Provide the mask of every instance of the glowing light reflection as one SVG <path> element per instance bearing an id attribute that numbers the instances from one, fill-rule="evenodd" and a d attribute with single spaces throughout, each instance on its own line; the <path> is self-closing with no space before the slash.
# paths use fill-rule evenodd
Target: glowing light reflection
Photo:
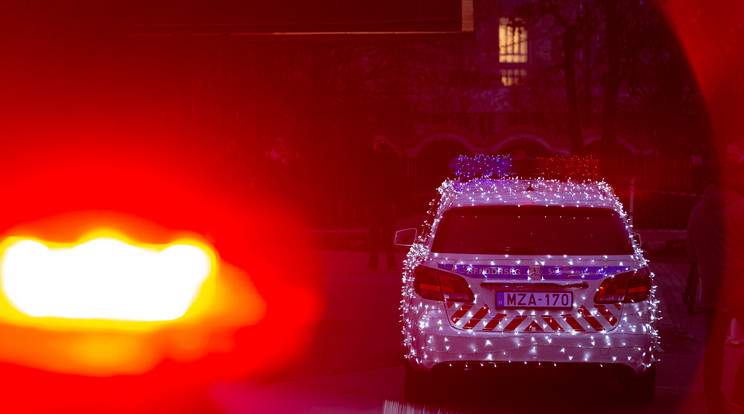
<path id="1" fill-rule="evenodd" d="M 12 242 L 5 248 L 0 268 L 2 291 L 17 311 L 33 317 L 46 317 L 132 321 L 168 321 L 178 319 L 186 313 L 215 266 L 212 256 L 203 248 L 194 244 L 185 243 L 163 246 L 136 246 L 114 238 L 103 237 L 93 239 L 77 245 L 47 245 L 36 240 L 20 239 Z"/>

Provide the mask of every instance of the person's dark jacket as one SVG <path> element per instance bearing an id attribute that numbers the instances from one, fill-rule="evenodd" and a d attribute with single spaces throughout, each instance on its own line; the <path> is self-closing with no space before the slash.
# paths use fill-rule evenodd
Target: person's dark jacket
<path id="1" fill-rule="evenodd" d="M 688 225 L 688 248 L 692 257 L 697 261 L 701 284 L 701 299 L 703 307 L 711 309 L 730 309 L 744 306 L 744 197 L 738 192 L 719 185 L 711 185 L 706 190 L 702 200 L 693 208 Z"/>

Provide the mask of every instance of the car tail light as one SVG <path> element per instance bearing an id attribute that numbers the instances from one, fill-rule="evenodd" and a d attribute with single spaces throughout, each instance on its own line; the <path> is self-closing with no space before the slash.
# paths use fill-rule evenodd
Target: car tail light
<path id="1" fill-rule="evenodd" d="M 650 273 L 647 268 L 643 267 L 635 271 L 621 273 L 609 278 L 605 279 L 599 288 L 594 300 L 595 303 L 616 303 L 621 302 L 625 303 L 642 301 L 648 298 L 651 287 Z"/>
<path id="2" fill-rule="evenodd" d="M 420 266 L 414 270 L 414 289 L 422 298 L 440 301 L 444 301 L 469 302 L 474 300 L 474 296 L 465 279 L 457 275 L 448 272 L 444 272 L 430 267 Z"/>

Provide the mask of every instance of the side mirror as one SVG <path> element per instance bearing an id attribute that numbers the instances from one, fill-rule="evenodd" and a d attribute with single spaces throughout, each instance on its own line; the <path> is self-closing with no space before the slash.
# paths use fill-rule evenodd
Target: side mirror
<path id="1" fill-rule="evenodd" d="M 393 243 L 396 247 L 411 247 L 414 243 L 416 239 L 417 234 L 417 230 L 414 228 L 408 228 L 406 229 L 399 230 L 395 232 Z"/>
<path id="2" fill-rule="evenodd" d="M 636 243 L 638 247 L 641 247 L 642 245 L 642 241 L 641 236 L 640 234 L 635 232 L 631 232 L 631 236 L 632 240 Z"/>

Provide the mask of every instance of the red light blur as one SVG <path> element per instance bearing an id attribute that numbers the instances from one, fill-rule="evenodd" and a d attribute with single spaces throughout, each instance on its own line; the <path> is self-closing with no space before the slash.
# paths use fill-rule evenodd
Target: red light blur
<path id="1" fill-rule="evenodd" d="M 0 363 L 8 375 L 0 388 L 0 395 L 9 411 L 138 412 L 147 409 L 161 413 L 165 403 L 174 411 L 173 402 L 210 382 L 221 379 L 249 378 L 279 369 L 300 355 L 319 315 L 318 266 L 302 217 L 295 210 L 263 194 L 247 195 L 210 163 L 203 147 L 167 139 L 155 140 L 85 135 L 66 139 L 37 138 L 8 147 L 3 156 L 3 213 L 0 217 L 0 234 L 3 240 L 10 236 L 30 237 L 57 243 L 73 243 L 90 232 L 103 228 L 114 229 L 143 244 L 165 244 L 185 235 L 195 235 L 214 248 L 220 262 L 220 278 L 226 298 L 216 304 L 218 318 L 193 320 L 187 325 L 151 332 L 118 332 L 114 323 L 84 334 L 73 328 L 52 331 L 39 327 L 20 326 L 8 320 L 0 321 L 4 345 L 0 349 Z M 86 349 L 110 360 L 130 349 L 148 361 L 137 370 L 115 369 L 98 373 L 90 367 L 75 367 L 75 359 L 57 360 L 51 365 L 38 362 L 60 356 L 55 350 L 66 348 Z M 261 318 L 245 317 L 251 311 L 251 292 L 257 292 L 266 304 Z M 167 348 L 174 342 L 194 347 Z M 199 412 L 208 408 L 188 408 Z"/>
<path id="2" fill-rule="evenodd" d="M 716 149 L 718 162 L 727 159 L 726 151 L 729 144 L 744 139 L 744 124 L 740 120 L 744 111 L 744 28 L 741 23 L 744 15 L 744 5 L 739 0 L 728 0 L 715 2 L 679 0 L 674 0 L 666 3 L 667 16 L 685 50 L 705 99 L 713 134 L 712 146 Z M 691 392 L 687 399 L 693 399 Z M 680 407 L 687 405 L 683 402 Z"/>
<path id="3" fill-rule="evenodd" d="M 744 33 L 741 28 L 742 6 L 741 1 L 731 0 L 716 2 L 675 0 L 667 3 L 668 16 L 687 55 L 705 98 L 712 125 L 719 158 L 723 159 L 726 144 L 742 139 L 744 135 L 744 127 L 741 122 L 741 115 L 744 111 L 744 90 L 742 90 L 744 67 Z"/>

